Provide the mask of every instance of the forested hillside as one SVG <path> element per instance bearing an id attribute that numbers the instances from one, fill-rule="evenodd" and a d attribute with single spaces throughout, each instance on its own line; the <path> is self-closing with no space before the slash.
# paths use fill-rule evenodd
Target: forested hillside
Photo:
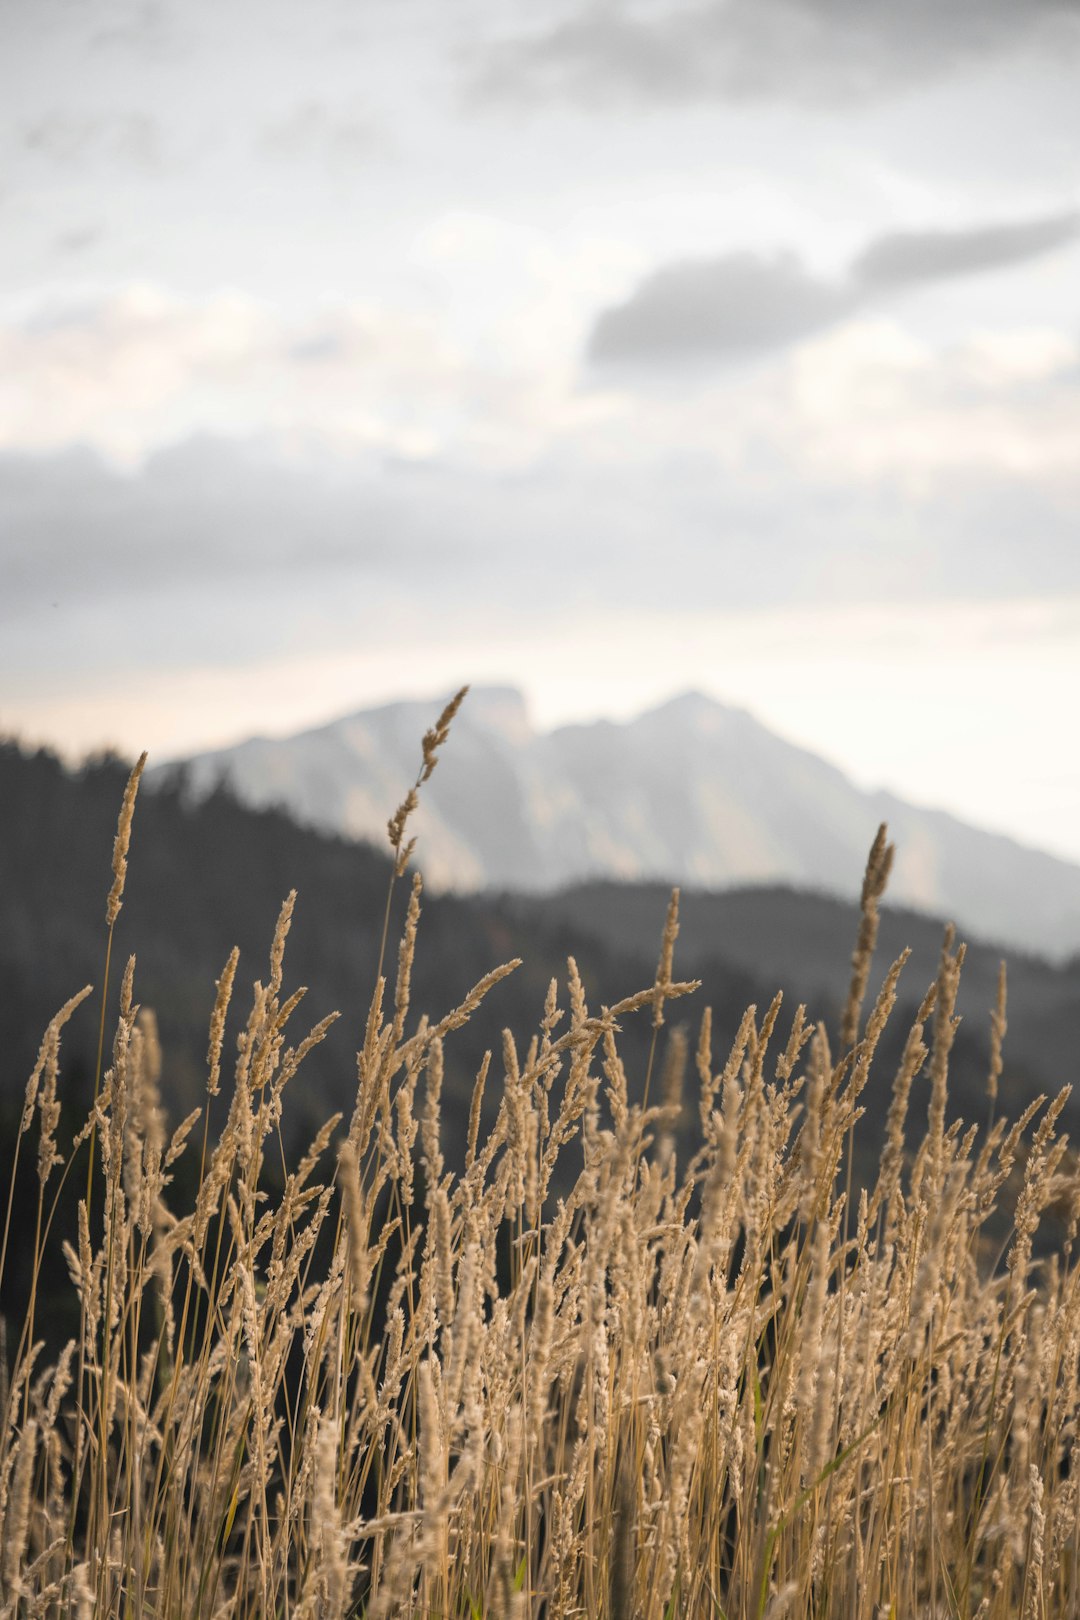
<path id="1" fill-rule="evenodd" d="M 349 1106 L 355 1059 L 378 962 L 390 869 L 389 856 L 374 847 L 301 828 L 282 812 L 251 810 L 223 790 L 195 802 L 178 776 L 137 803 L 125 903 L 117 925 L 111 988 L 114 1003 L 125 957 L 136 953 L 136 998 L 157 1013 L 165 1056 L 165 1091 L 170 1107 L 184 1111 L 202 1101 L 207 1027 L 218 976 L 234 944 L 241 952 L 231 1032 L 239 1028 L 244 988 L 265 974 L 266 955 L 280 903 L 292 888 L 299 894 L 286 953 L 286 988 L 311 987 L 294 1020 L 294 1036 L 332 1010 L 343 1016 L 308 1064 L 303 1094 L 290 1099 L 289 1127 L 303 1131 L 329 1108 Z M 0 1032 L 3 1067 L 0 1093 L 6 1112 L 16 1105 L 47 1021 L 70 993 L 90 981 L 96 993 L 78 1012 L 64 1039 L 65 1080 L 75 1095 L 88 1089 L 96 1047 L 112 842 L 128 767 L 117 758 L 100 758 L 73 773 L 49 752 L 26 753 L 9 742 L 0 749 Z M 552 896 L 424 896 L 412 1005 L 435 1018 L 493 966 L 515 955 L 524 960 L 457 1039 L 446 1089 L 462 1108 L 485 1048 L 500 1049 L 502 1028 L 535 1024 L 551 976 L 565 980 L 567 954 L 575 954 L 591 1004 L 609 1003 L 651 981 L 669 894 L 658 885 L 593 885 Z M 718 1042 L 732 1039 L 745 1004 L 767 1005 L 778 989 L 807 1002 L 810 1016 L 832 1017 L 843 996 L 858 917 L 853 905 L 786 890 L 749 888 L 716 895 L 683 891 L 676 968 L 703 981 L 702 991 L 679 1009 L 695 1030 L 705 1003 L 712 1005 Z M 1004 1085 L 1017 1099 L 1065 1083 L 1069 1052 L 1080 1049 L 1080 983 L 1075 971 L 1010 952 L 1009 1028 Z M 999 951 L 980 943 L 969 947 L 960 1011 L 964 1017 L 953 1069 L 953 1103 L 970 1118 L 978 1117 Z M 942 928 L 921 916 L 885 907 L 872 987 L 906 943 L 915 948 L 900 985 L 900 1007 L 914 1008 L 935 971 Z M 389 938 L 396 941 L 409 889 L 404 881 L 395 890 Z M 643 1068 L 647 1046 L 644 1026 L 625 1033 Z M 888 1076 L 880 1064 L 873 1083 L 887 1088 Z"/>
<path id="2" fill-rule="evenodd" d="M 287 1152 L 302 1146 L 331 1112 L 352 1110 L 357 1056 L 378 965 L 391 867 L 383 851 L 297 826 L 282 812 L 251 810 L 222 790 L 196 802 L 180 776 L 137 800 L 125 895 L 114 943 L 105 1029 L 114 1029 L 123 965 L 135 953 L 135 999 L 157 1015 L 163 1053 L 162 1097 L 173 1123 L 205 1102 L 207 1032 L 218 978 L 234 944 L 241 958 L 226 1036 L 226 1068 L 250 1006 L 252 984 L 266 977 L 268 951 L 280 903 L 292 889 L 298 894 L 285 956 L 285 993 L 310 986 L 286 1033 L 291 1045 L 331 1011 L 342 1014 L 286 1096 L 283 1129 Z M 9 1164 L 26 1082 L 49 1018 L 84 983 L 96 987 L 65 1030 L 61 1058 L 61 1148 L 90 1101 L 96 1062 L 112 844 L 128 766 L 108 756 L 70 772 L 49 752 L 26 753 L 10 742 L 0 749 L 0 1163 Z M 442 1122 L 449 1161 L 461 1160 L 474 1077 L 487 1050 L 494 1053 L 483 1115 L 490 1125 L 502 1094 L 504 1029 L 536 1028 L 552 976 L 565 986 L 568 955 L 574 955 L 594 1011 L 652 982 L 669 893 L 657 885 L 597 885 L 550 896 L 424 897 L 413 977 L 411 1017 L 439 1018 L 493 967 L 515 956 L 523 959 L 448 1046 Z M 725 1052 L 749 1003 L 764 1011 L 782 985 L 786 1025 L 800 1000 L 835 1030 L 857 927 L 855 907 L 792 891 L 751 889 L 716 895 L 684 892 L 675 970 L 703 986 L 671 1012 L 694 1042 L 705 1005 L 713 1009 L 715 1051 Z M 1038 1091 L 1051 1094 L 1072 1077 L 1068 1054 L 1080 1049 L 1080 997 L 1075 974 L 1027 957 L 1014 962 L 1000 1109 L 1014 1116 Z M 885 911 L 870 986 L 872 995 L 905 942 L 916 946 L 868 1084 L 855 1144 L 856 1176 L 877 1159 L 890 1088 L 909 1021 L 935 971 L 941 929 L 921 917 Z M 970 1121 L 983 1121 L 997 951 L 973 946 L 961 989 L 962 1021 L 950 1068 L 950 1110 Z M 648 1063 L 651 1023 L 641 1012 L 627 1019 L 620 1045 L 631 1086 L 640 1094 Z M 392 985 L 409 884 L 395 886 L 385 969 Z M 691 1096 L 683 1114 L 683 1146 L 694 1147 L 697 1113 Z M 916 1123 L 924 1118 L 926 1082 L 917 1080 L 911 1104 Z M 17 1192 L 29 1196 L 34 1166 L 24 1163 Z M 26 1284 L 10 1265 L 4 1295 Z M 57 1221 L 69 1230 L 75 1213 L 64 1204 Z"/>

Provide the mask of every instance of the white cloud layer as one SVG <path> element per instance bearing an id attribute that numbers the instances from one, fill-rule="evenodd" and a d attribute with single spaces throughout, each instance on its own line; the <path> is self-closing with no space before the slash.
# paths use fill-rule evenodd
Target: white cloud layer
<path id="1" fill-rule="evenodd" d="M 138 467 L 156 448 L 202 434 L 276 442 L 283 452 L 438 462 L 497 473 L 567 466 L 577 476 L 619 481 L 626 471 L 695 459 L 738 477 L 752 497 L 755 478 L 779 464 L 824 487 L 895 481 L 927 496 L 939 479 L 1006 473 L 1026 482 L 1043 480 L 1047 496 L 1075 493 L 1080 422 L 1080 341 L 1052 326 L 975 331 L 944 349 L 916 336 L 892 319 L 856 314 L 830 332 L 802 331 L 802 343 L 732 375 L 703 370 L 672 388 L 640 386 L 640 377 L 578 377 L 571 351 L 544 366 L 527 352 L 500 366 L 483 363 L 446 337 L 432 320 L 376 305 L 333 305 L 297 321 L 250 297 L 230 293 L 196 303 L 137 286 L 108 297 L 52 307 L 0 324 L 0 449 L 41 453 L 84 444 L 125 467 Z M 781 288 L 767 294 L 772 320 Z"/>
<path id="2" fill-rule="evenodd" d="M 288 318 L 251 296 L 229 292 L 201 301 L 177 299 L 155 288 L 139 286 L 70 306 L 46 307 L 21 320 L 0 324 L 0 446 L 41 451 L 87 443 L 120 463 L 136 464 L 156 447 L 201 432 L 240 436 L 271 433 L 282 441 L 319 442 L 353 453 L 372 451 L 412 458 L 454 453 L 498 463 L 536 450 L 558 413 L 556 394 L 564 379 L 530 376 L 476 362 L 423 315 L 372 304 L 332 304 L 301 319 Z"/>

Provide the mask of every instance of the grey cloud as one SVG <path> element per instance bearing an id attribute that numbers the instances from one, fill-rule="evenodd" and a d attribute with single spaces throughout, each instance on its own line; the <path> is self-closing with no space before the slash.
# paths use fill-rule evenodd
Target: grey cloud
<path id="1" fill-rule="evenodd" d="M 663 266 L 649 274 L 624 302 L 599 312 L 585 348 L 588 360 L 599 366 L 613 364 L 662 369 L 737 360 L 790 345 L 851 315 L 877 296 L 934 281 L 1018 265 L 1080 240 L 1080 213 L 1067 212 L 1032 221 L 954 231 L 895 232 L 877 238 L 856 258 L 845 281 L 831 282 L 812 276 L 793 255 L 771 258 L 745 252 Z"/>
<path id="2" fill-rule="evenodd" d="M 66 230 L 57 235 L 53 242 L 54 252 L 64 256 L 77 256 L 91 249 L 102 240 L 104 233 L 100 226 L 87 225 Z"/>
<path id="3" fill-rule="evenodd" d="M 815 280 L 792 255 L 770 260 L 742 252 L 709 261 L 677 263 L 660 269 L 646 278 L 626 302 L 603 311 L 595 322 L 588 346 L 589 359 L 597 363 L 641 362 L 662 365 L 744 357 L 798 340 L 837 321 L 853 307 L 853 297 L 846 289 Z"/>
<path id="4" fill-rule="evenodd" d="M 364 649 L 406 666 L 414 649 L 449 639 L 462 652 L 490 637 L 547 637 L 554 648 L 566 619 L 616 625 L 622 617 L 713 608 L 728 610 L 822 603 L 1047 596 L 1080 591 L 1076 499 L 1054 502 L 1025 479 L 948 478 L 922 499 L 903 486 L 819 487 L 777 456 L 747 485 L 700 454 L 608 470 L 554 463 L 523 476 L 496 478 L 436 464 L 292 466 L 272 454 L 218 441 L 198 441 L 157 456 L 135 475 L 112 472 L 87 452 L 38 457 L 0 454 L 0 704 L 9 716 L 21 701 L 102 682 L 136 685 L 144 675 Z"/>
<path id="5" fill-rule="evenodd" d="M 146 172 L 156 172 L 162 166 L 163 156 L 161 130 L 157 120 L 148 114 L 108 115 L 81 114 L 58 110 L 22 125 L 20 142 L 27 153 L 65 167 L 75 167 L 97 157 L 111 158 Z"/>
<path id="6" fill-rule="evenodd" d="M 21 129 L 21 144 L 28 153 L 65 163 L 79 157 L 84 149 L 91 122 L 85 119 L 76 119 L 65 113 L 58 113 L 26 123 Z"/>
<path id="7" fill-rule="evenodd" d="M 287 115 L 268 126 L 258 138 L 257 146 L 262 155 L 276 159 L 317 158 L 337 168 L 348 168 L 369 158 L 381 143 L 377 128 L 363 113 L 331 109 L 312 99 L 294 107 Z"/>
<path id="8" fill-rule="evenodd" d="M 878 238 L 857 258 L 852 267 L 853 278 L 865 288 L 888 288 L 1008 267 L 1042 255 L 1076 240 L 1080 233 L 1080 213 L 1072 211 L 1025 223 L 1000 224 L 952 232 L 932 231 L 892 233 Z"/>
<path id="9" fill-rule="evenodd" d="M 341 360 L 348 352 L 348 345 L 341 334 L 327 330 L 322 330 L 301 338 L 289 345 L 287 355 L 290 360 L 301 365 L 317 364 Z"/>
<path id="10" fill-rule="evenodd" d="M 288 341 L 284 351 L 289 361 L 304 366 L 350 362 L 360 365 L 371 360 L 377 340 L 377 332 L 372 322 L 341 308 L 318 316 L 292 340 Z"/>
<path id="11" fill-rule="evenodd" d="M 643 8 L 618 1 L 584 14 L 573 13 L 553 26 L 497 44 L 488 52 L 474 82 L 478 95 L 497 98 L 550 97 L 593 104 L 599 98 L 658 103 L 714 98 L 789 98 L 828 105 L 835 99 L 856 101 L 953 72 L 1030 45 L 1075 51 L 1080 45 L 1080 20 L 1069 0 L 978 0 L 896 0 L 880 4 L 857 0 L 733 0 Z"/>
<path id="12" fill-rule="evenodd" d="M 298 463 L 267 448 L 202 438 L 159 453 L 134 474 L 115 471 L 86 449 L 50 455 L 0 454 L 0 688 L 9 694 L 105 671 L 196 667 L 210 660 L 237 664 L 293 652 L 378 644 L 400 657 L 428 624 L 469 623 L 482 635 L 496 597 L 525 557 L 538 559 L 532 567 L 542 594 L 566 596 L 547 568 L 542 539 L 567 527 L 550 488 L 510 490 L 435 467 L 358 460 Z M 505 538 L 512 533 L 521 553 L 506 552 Z"/>
<path id="13" fill-rule="evenodd" d="M 764 504 L 717 485 L 712 466 L 684 466 L 675 482 L 646 470 L 615 479 L 574 466 L 541 468 L 527 476 L 485 476 L 438 464 L 291 465 L 265 448 L 199 439 L 155 456 L 135 475 L 113 471 L 86 450 L 48 456 L 0 454 L 0 685 L 47 661 L 67 669 L 197 665 L 211 653 L 240 661 L 290 649 L 350 645 L 357 634 L 380 645 L 400 630 L 399 651 L 449 615 L 462 634 L 484 635 L 493 624 L 554 622 L 561 613 L 682 604 L 686 579 L 737 603 L 807 590 L 820 558 L 786 522 L 782 479 Z M 654 567 L 661 534 L 671 568 Z M 776 561 L 766 584 L 757 563 L 764 555 Z"/>
<path id="14" fill-rule="evenodd" d="M 0 576 L 5 580 L 5 618 L 29 611 L 47 595 L 94 603 L 101 613 L 103 600 L 166 592 L 189 583 L 211 595 L 217 589 L 230 599 L 269 578 L 281 579 L 308 570 L 324 581 L 329 573 L 379 562 L 379 500 L 303 473 L 256 450 L 201 437 L 157 453 L 136 475 L 117 474 L 88 450 L 74 450 L 51 456 L 0 454 Z"/>
<path id="15" fill-rule="evenodd" d="M 114 472 L 86 450 L 45 456 L 0 454 L 0 669 L 17 676 L 20 656 L 41 660 L 40 628 L 58 613 L 77 626 L 61 656 L 76 663 L 198 663 L 210 648 L 238 659 L 267 656 L 278 648 L 331 645 L 361 628 L 377 640 L 408 619 L 412 637 L 447 619 L 482 636 L 492 623 L 555 622 L 563 613 L 683 608 L 689 600 L 738 608 L 788 602 L 1014 594 L 1038 584 L 1039 594 L 1080 590 L 1080 550 L 1071 542 L 1078 516 L 1076 499 L 1042 493 L 1028 481 L 944 474 L 923 498 L 900 486 L 819 487 L 778 455 L 747 485 L 700 453 L 610 471 L 566 461 L 504 478 L 432 463 L 291 463 L 272 448 L 201 438 L 157 454 L 136 474 Z"/>
<path id="16" fill-rule="evenodd" d="M 181 32 L 178 26 L 178 9 L 174 6 L 170 8 L 160 0 L 117 0 L 110 8 L 111 14 L 100 23 L 90 39 L 91 47 L 98 50 L 122 50 L 149 58 L 157 58 L 175 54 L 181 43 Z"/>

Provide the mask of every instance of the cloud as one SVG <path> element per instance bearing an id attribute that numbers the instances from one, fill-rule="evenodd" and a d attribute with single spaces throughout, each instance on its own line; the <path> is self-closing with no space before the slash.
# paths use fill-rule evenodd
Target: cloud
<path id="1" fill-rule="evenodd" d="M 655 271 L 642 282 L 629 299 L 600 313 L 588 342 L 588 358 L 598 364 L 627 362 L 664 366 L 743 357 L 787 345 L 838 321 L 854 306 L 850 292 L 813 278 L 792 255 L 770 260 L 745 252 L 706 261 L 676 263 Z"/>
<path id="2" fill-rule="evenodd" d="M 1072 211 L 1029 222 L 997 224 L 956 231 L 920 231 L 891 233 L 875 239 L 852 265 L 852 278 L 865 289 L 892 288 L 1008 267 L 1030 260 L 1076 241 L 1080 233 L 1080 212 Z"/>
<path id="3" fill-rule="evenodd" d="M 500 42 L 488 50 L 474 83 L 478 96 L 497 99 L 550 98 L 595 105 L 598 99 L 660 104 L 699 99 L 793 99 L 829 107 L 837 100 L 856 101 L 942 77 L 1029 46 L 1075 52 L 1080 46 L 1080 20 L 1066 0 L 978 0 L 893 0 L 888 5 L 851 0 L 712 0 L 705 3 L 635 5 L 619 0 L 603 7 L 579 8 L 549 27 Z"/>
<path id="4" fill-rule="evenodd" d="M 189 581 L 210 594 L 218 587 L 228 593 L 258 576 L 284 578 L 308 568 L 322 578 L 340 568 L 377 568 L 382 551 L 371 522 L 375 506 L 335 483 L 253 446 L 200 436 L 153 455 L 137 474 L 118 473 L 85 448 L 42 457 L 0 453 L 0 564 L 6 583 L 6 616 L 28 610 L 56 591 L 102 610 L 102 602 L 166 593 Z"/>
<path id="5" fill-rule="evenodd" d="M 337 169 L 350 169 L 359 163 L 366 162 L 382 143 L 376 125 L 365 115 L 349 110 L 334 110 L 315 100 L 308 100 L 298 105 L 286 116 L 268 125 L 258 138 L 257 147 L 261 154 L 269 158 L 286 160 L 316 158 Z"/>
<path id="6" fill-rule="evenodd" d="M 80 114 L 57 110 L 22 124 L 20 134 L 21 144 L 28 155 L 65 167 L 81 167 L 93 160 L 102 159 L 118 162 L 146 173 L 157 173 L 163 165 L 163 148 L 161 128 L 157 119 L 146 113 L 114 114 Z"/>
<path id="7" fill-rule="evenodd" d="M 744 252 L 703 260 L 677 262 L 652 271 L 625 300 L 598 313 L 586 345 L 587 359 L 597 366 L 626 365 L 659 370 L 734 361 L 789 346 L 847 318 L 882 295 L 927 283 L 1014 266 L 1067 246 L 1080 238 L 1080 213 L 1070 211 L 1027 222 L 977 226 L 965 230 L 896 232 L 878 237 L 855 259 L 846 278 L 835 282 L 813 276 L 793 254 L 772 258 Z"/>
<path id="8" fill-rule="evenodd" d="M 359 452 L 431 455 L 452 447 L 494 457 L 518 454 L 535 444 L 542 403 L 534 399 L 528 379 L 495 375 L 471 364 L 433 320 L 393 306 L 337 303 L 297 319 L 260 300 L 229 292 L 198 300 L 179 299 L 150 286 L 133 286 L 101 298 L 43 303 L 32 313 L 0 323 L 0 447 L 46 450 L 86 441 L 121 462 L 136 462 L 152 447 L 202 431 L 231 435 L 263 432 L 334 440 Z"/>
<path id="9" fill-rule="evenodd" d="M 656 617 L 712 607 L 757 613 L 789 604 L 995 600 L 1080 593 L 1080 549 L 1073 543 L 1080 515 L 1078 349 L 1046 331 L 984 341 L 965 356 L 937 356 L 887 324 L 859 319 L 811 339 L 777 365 L 747 375 L 637 397 L 599 433 L 599 421 L 513 476 L 433 457 L 428 462 L 305 451 L 267 436 L 257 442 L 193 438 L 122 472 L 86 450 L 0 453 L 0 721 L 35 726 L 51 693 L 63 706 L 98 694 L 97 720 L 169 688 L 176 672 L 358 654 L 407 680 L 417 658 L 453 642 L 455 667 L 467 678 L 475 649 L 516 648 L 530 638 L 550 663 L 566 625 L 590 626 L 596 647 L 633 617 L 645 630 Z"/>
<path id="10" fill-rule="evenodd" d="M 149 59 L 159 59 L 176 54 L 183 36 L 178 24 L 183 12 L 174 5 L 169 7 L 160 0 L 121 0 L 111 8 L 111 15 L 91 35 L 91 48 L 97 50 L 119 50 Z"/>
<path id="11" fill-rule="evenodd" d="M 0 449 L 44 456 L 83 443 L 132 472 L 157 448 L 198 434 L 273 442 L 287 455 L 329 453 L 368 467 L 385 460 L 471 469 L 495 479 L 514 470 L 575 480 L 582 475 L 619 484 L 629 467 L 698 452 L 737 484 L 818 448 L 814 477 L 832 464 L 850 478 L 935 477 L 952 465 L 1012 468 L 1025 478 L 1058 477 L 1074 460 L 1080 425 L 1080 364 L 1076 339 L 1048 324 L 956 339 L 940 353 L 904 333 L 888 315 L 890 293 L 817 277 L 797 260 L 731 255 L 704 265 L 669 267 L 596 322 L 587 376 L 543 353 L 492 367 L 461 349 L 434 320 L 376 304 L 329 304 L 300 318 L 236 293 L 186 301 L 144 287 L 76 303 L 50 300 L 0 326 Z M 734 362 L 770 354 L 771 364 L 747 369 Z"/>
<path id="12" fill-rule="evenodd" d="M 868 420 L 861 433 L 821 375 L 825 353 L 799 368 L 787 403 L 771 400 L 773 440 L 766 459 L 760 439 L 770 401 L 754 394 L 746 401 L 760 443 L 743 465 L 718 463 L 709 441 L 731 404 L 712 400 L 697 440 L 672 423 L 672 442 L 609 467 L 570 460 L 511 477 L 448 465 L 288 455 L 280 445 L 199 437 L 155 454 L 135 473 L 119 472 L 85 449 L 35 456 L 0 452 L 0 575 L 4 580 L 2 641 L 34 626 L 56 601 L 79 619 L 93 645 L 82 653 L 109 662 L 127 640 L 148 660 L 196 658 L 211 633 L 235 645 L 239 656 L 270 643 L 327 639 L 375 624 L 392 603 L 427 624 L 447 615 L 477 627 L 560 613 L 686 605 L 687 596 L 751 607 L 778 601 L 1001 594 L 1080 589 L 1080 550 L 1070 543 L 1080 511 L 1080 482 L 1067 473 L 1080 419 L 1080 400 L 1058 427 L 1057 467 L 1025 467 L 1009 437 L 1009 413 L 984 415 L 971 437 L 946 453 L 953 429 L 937 372 L 903 382 L 884 354 L 854 353 L 849 340 L 843 386 Z"/>
<path id="13" fill-rule="evenodd" d="M 983 501 L 982 523 L 988 535 L 1019 502 L 1041 501 L 1044 507 L 1032 527 L 1066 545 L 1067 513 L 1080 509 L 1080 485 L 1074 448 L 1080 433 L 1080 378 L 1077 339 L 1044 327 L 980 334 L 937 352 L 883 317 L 864 314 L 843 326 L 811 339 L 777 366 L 738 385 L 746 416 L 758 422 L 758 434 L 796 461 L 807 484 L 832 487 L 839 504 L 855 498 L 857 489 L 891 489 L 898 508 L 913 502 L 946 547 L 950 522 L 964 528 L 961 510 Z"/>
<path id="14" fill-rule="evenodd" d="M 62 256 L 78 256 L 97 246 L 103 239 L 105 230 L 99 225 L 83 225 L 62 231 L 53 239 L 53 251 Z"/>

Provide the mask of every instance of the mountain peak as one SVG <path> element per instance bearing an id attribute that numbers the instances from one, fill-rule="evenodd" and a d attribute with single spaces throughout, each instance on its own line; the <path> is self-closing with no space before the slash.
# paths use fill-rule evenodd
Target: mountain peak
<path id="1" fill-rule="evenodd" d="M 882 817 L 883 804 L 813 753 L 777 736 L 750 713 L 691 688 L 627 722 L 598 721 L 536 732 L 523 693 L 510 683 L 471 689 L 442 762 L 423 794 L 420 861 L 431 888 L 549 890 L 593 878 L 646 879 L 717 889 L 748 883 L 784 883 L 857 898 L 868 851 Z M 248 743 L 190 761 L 191 781 L 196 793 L 228 775 L 240 797 L 251 803 L 284 805 L 309 824 L 380 841 L 389 814 L 412 778 L 420 739 L 443 705 L 437 698 L 369 709 L 328 727 L 291 738 Z M 897 855 L 890 897 L 954 919 L 978 935 L 1049 952 L 1075 950 L 1080 942 L 1080 868 L 898 800 L 887 808 Z"/>
<path id="2" fill-rule="evenodd" d="M 650 716 L 678 719 L 694 722 L 706 717 L 728 716 L 747 712 L 724 703 L 699 689 L 689 688 L 670 697 L 646 712 Z"/>
<path id="3" fill-rule="evenodd" d="M 469 724 L 494 733 L 517 746 L 522 746 L 535 735 L 525 696 L 521 690 L 511 685 L 471 686 L 462 711 L 462 716 Z"/>

